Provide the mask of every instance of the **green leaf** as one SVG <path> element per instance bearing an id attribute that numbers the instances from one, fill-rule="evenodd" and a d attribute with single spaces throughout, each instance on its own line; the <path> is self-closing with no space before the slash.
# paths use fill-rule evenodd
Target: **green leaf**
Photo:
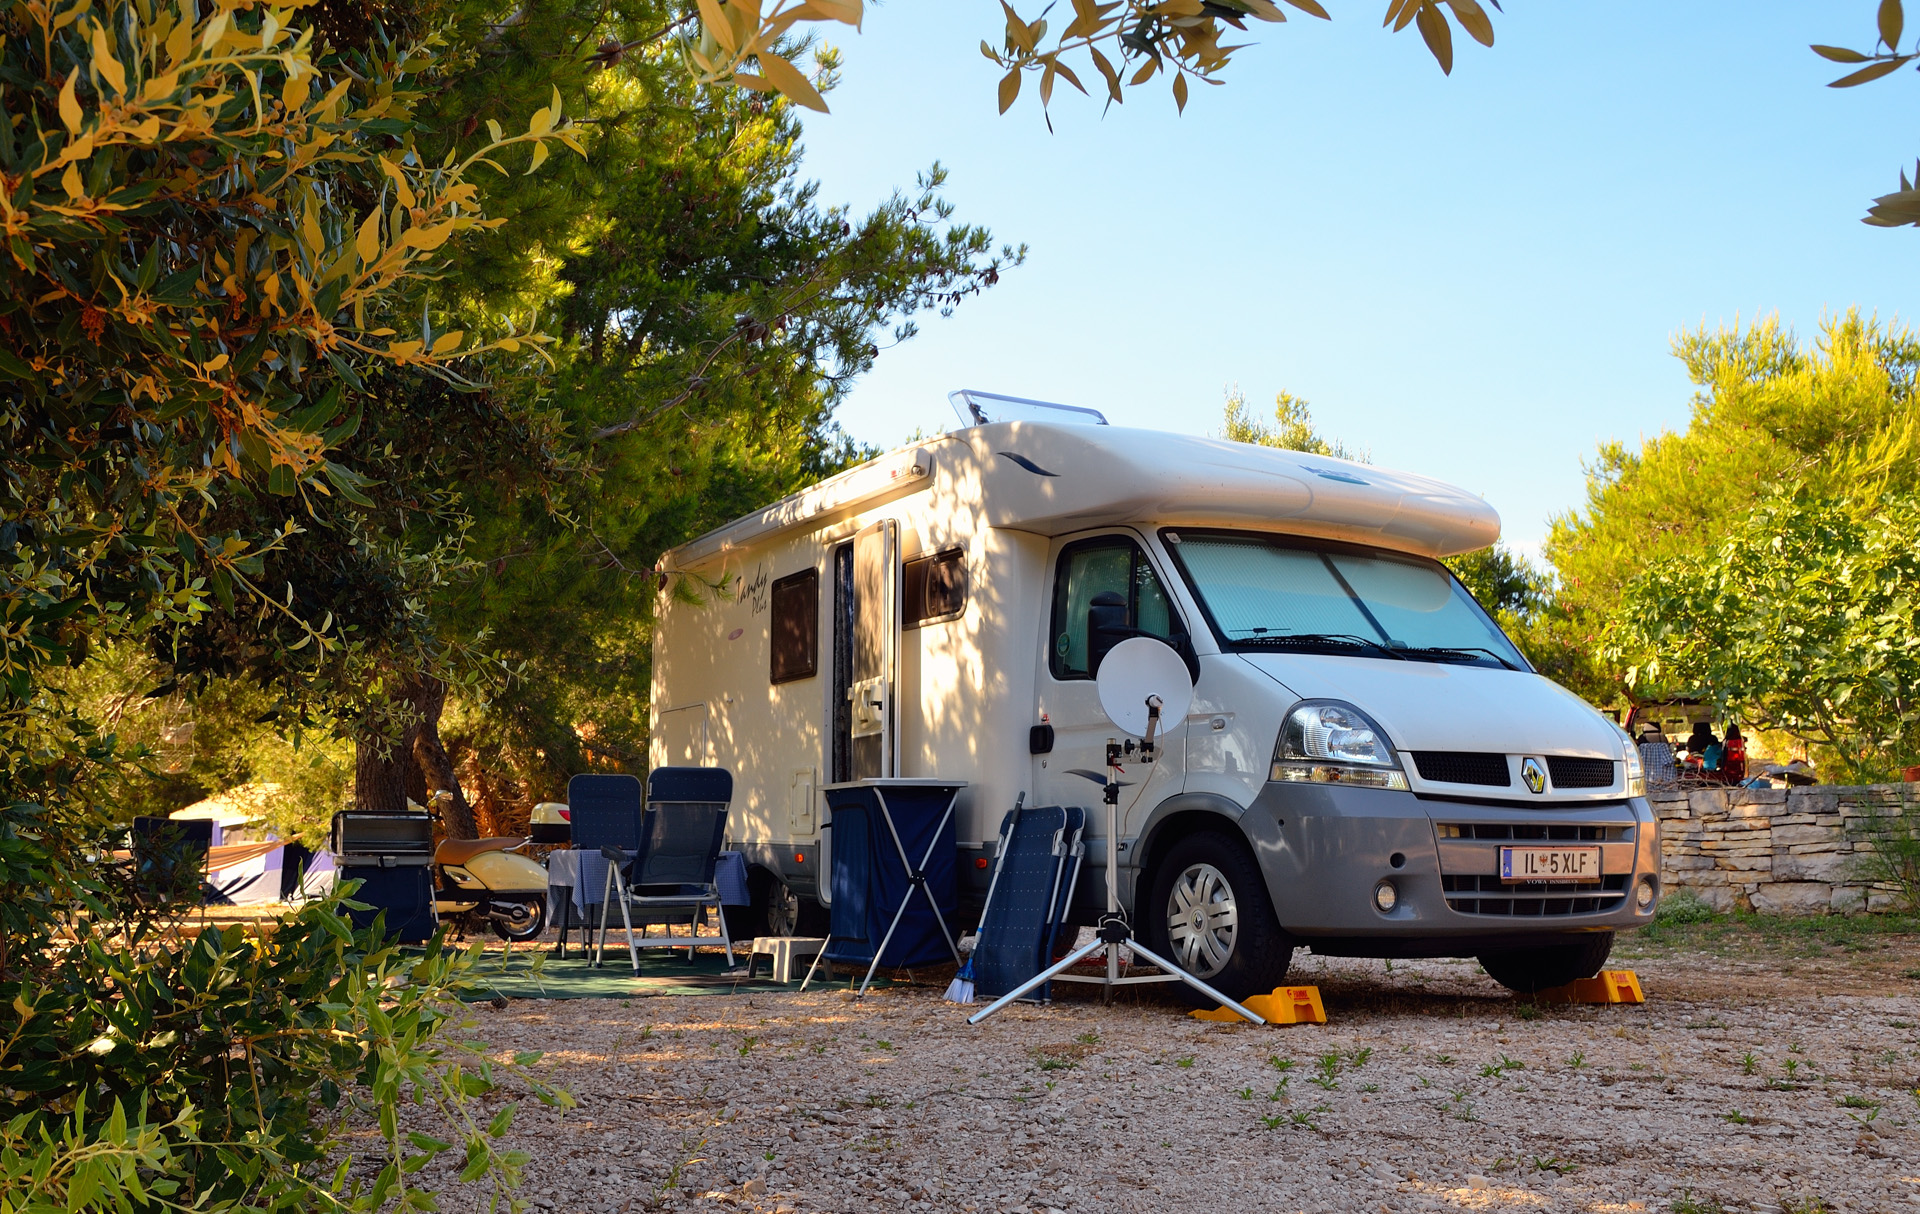
<path id="1" fill-rule="evenodd" d="M 1859 52 L 1844 48 L 1818 44 L 1812 44 L 1811 49 L 1817 54 L 1831 61 L 1850 64 L 1867 62 L 1870 57 Z"/>
<path id="2" fill-rule="evenodd" d="M 1881 0 L 1877 16 L 1877 23 L 1881 39 L 1889 51 L 1897 51 L 1903 30 L 1903 11 L 1902 0 Z"/>

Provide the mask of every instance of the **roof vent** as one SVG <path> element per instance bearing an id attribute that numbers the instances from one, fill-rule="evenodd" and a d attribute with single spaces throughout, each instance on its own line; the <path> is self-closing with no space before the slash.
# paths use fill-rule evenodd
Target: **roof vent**
<path id="1" fill-rule="evenodd" d="M 1100 425 L 1109 424 L 1103 414 L 1093 409 L 997 394 L 970 389 L 964 389 L 950 393 L 948 398 L 964 428 L 1006 421 L 1022 421 Z"/>

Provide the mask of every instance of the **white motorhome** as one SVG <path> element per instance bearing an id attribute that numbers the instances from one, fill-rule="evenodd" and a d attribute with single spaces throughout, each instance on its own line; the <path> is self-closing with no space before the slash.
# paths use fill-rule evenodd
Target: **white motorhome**
<path id="1" fill-rule="evenodd" d="M 1477 956 L 1494 979 L 1523 992 L 1597 973 L 1617 931 L 1649 922 L 1659 895 L 1657 822 L 1645 801 L 1637 750 L 1611 720 L 1536 672 L 1437 559 L 1493 543 L 1500 521 L 1482 499 L 1432 479 L 1310 454 L 1102 424 L 1090 411 L 1025 409 L 1029 419 L 973 425 L 866 462 L 665 554 L 653 668 L 650 763 L 723 765 L 736 777 L 729 838 L 749 859 L 755 903 L 742 928 L 779 934 L 816 922 L 827 889 L 823 785 L 879 777 L 965 780 L 958 816 L 963 908 L 983 896 L 1000 819 L 1023 792 L 1029 805 L 1082 805 L 1103 829 L 1098 774 L 1115 727 L 1102 712 L 1094 679 L 1101 657 L 1125 636 L 1158 636 L 1182 655 L 1196 683 L 1190 715 L 1169 725 L 1158 763 L 1128 768 L 1139 788 L 1118 829 L 1120 892 L 1143 941 L 1237 998 L 1279 984 L 1296 945 L 1339 956 Z M 1090 873 L 1079 919 L 1095 922 L 1106 881 Z M 1088 862 L 1102 865 L 1105 840 L 1092 838 Z"/>

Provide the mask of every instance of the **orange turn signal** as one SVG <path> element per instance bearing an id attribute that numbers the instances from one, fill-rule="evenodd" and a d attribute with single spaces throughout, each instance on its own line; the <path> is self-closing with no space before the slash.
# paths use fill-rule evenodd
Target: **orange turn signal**
<path id="1" fill-rule="evenodd" d="M 989 867 L 988 859 L 983 856 L 976 858 L 975 864 L 977 869 L 984 870 Z"/>
<path id="2" fill-rule="evenodd" d="M 796 863 L 805 863 L 805 855 L 802 853 L 796 852 L 794 858 Z"/>

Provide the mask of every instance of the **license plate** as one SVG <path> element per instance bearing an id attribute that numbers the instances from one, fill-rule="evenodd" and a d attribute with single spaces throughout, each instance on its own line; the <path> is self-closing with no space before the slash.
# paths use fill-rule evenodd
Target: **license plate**
<path id="1" fill-rule="evenodd" d="M 1504 847 L 1500 850 L 1500 877 L 1506 882 L 1597 881 L 1601 876 L 1601 849 L 1596 847 L 1556 848 Z"/>

